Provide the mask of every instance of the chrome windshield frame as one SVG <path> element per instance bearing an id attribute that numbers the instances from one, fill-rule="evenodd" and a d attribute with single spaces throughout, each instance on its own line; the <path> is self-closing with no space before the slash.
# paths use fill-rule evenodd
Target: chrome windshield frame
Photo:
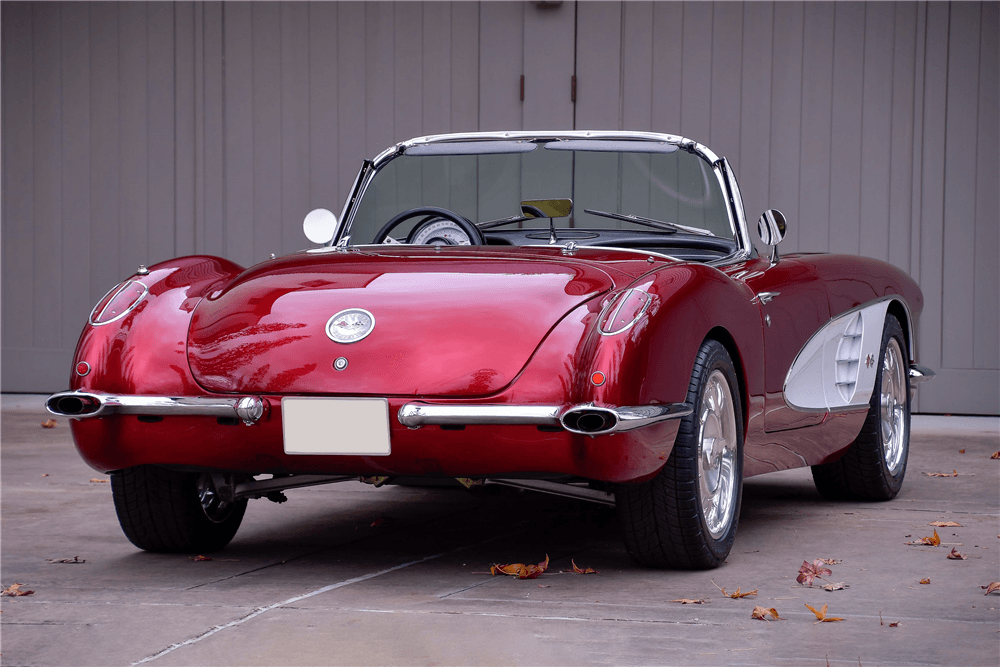
<path id="1" fill-rule="evenodd" d="M 728 162 L 718 156 L 706 146 L 682 136 L 650 132 L 628 131 L 514 131 L 510 132 L 485 132 L 457 133 L 425 136 L 398 143 L 381 152 L 372 160 L 365 162 L 346 203 L 334 237 L 328 245 L 333 246 L 341 244 L 345 238 L 349 241 L 349 233 L 358 209 L 358 204 L 364 197 L 368 187 L 378 172 L 392 160 L 404 154 L 409 147 L 443 143 L 527 140 L 540 142 L 581 139 L 647 142 L 663 142 L 673 144 L 686 151 L 697 155 L 709 163 L 724 193 L 731 205 L 726 208 L 738 248 L 736 252 L 714 263 L 727 264 L 744 260 L 752 256 L 754 251 L 748 230 L 742 200 L 737 187 L 732 187 L 727 172 Z"/>

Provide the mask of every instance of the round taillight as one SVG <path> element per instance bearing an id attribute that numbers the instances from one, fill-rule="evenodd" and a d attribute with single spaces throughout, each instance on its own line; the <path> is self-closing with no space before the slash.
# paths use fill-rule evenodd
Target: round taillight
<path id="1" fill-rule="evenodd" d="M 90 323 L 95 326 L 104 325 L 122 318 L 136 306 L 148 292 L 146 285 L 136 280 L 127 280 L 109 291 L 97 304 L 90 315 Z"/>
<path id="2" fill-rule="evenodd" d="M 594 385 L 599 386 L 603 385 L 606 381 L 606 377 L 604 373 L 600 371 L 596 371 L 591 375 L 591 380 Z"/>

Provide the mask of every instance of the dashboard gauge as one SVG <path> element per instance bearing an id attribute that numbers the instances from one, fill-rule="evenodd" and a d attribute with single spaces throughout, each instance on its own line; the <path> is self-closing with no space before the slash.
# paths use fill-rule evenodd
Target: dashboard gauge
<path id="1" fill-rule="evenodd" d="M 419 227 L 412 233 L 408 242 L 417 245 L 446 245 L 450 246 L 465 245 L 471 245 L 471 241 L 467 233 L 460 228 L 457 224 L 449 220 L 440 220 Z"/>

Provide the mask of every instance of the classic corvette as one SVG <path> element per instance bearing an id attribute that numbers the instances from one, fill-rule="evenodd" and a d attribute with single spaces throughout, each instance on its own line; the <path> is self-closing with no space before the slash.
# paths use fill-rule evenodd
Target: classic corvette
<path id="1" fill-rule="evenodd" d="M 199 552 L 221 549 L 235 536 L 249 498 L 283 501 L 286 489 L 350 480 L 379 485 L 408 478 L 455 478 L 465 485 L 503 484 L 616 505 L 627 550 L 642 565 L 682 568 L 714 568 L 727 557 L 736 535 L 744 477 L 810 465 L 817 488 L 825 497 L 889 500 L 899 492 L 906 471 L 912 386 L 934 374 L 916 363 L 914 338 L 923 298 L 915 281 L 887 263 L 860 257 L 776 252 L 787 222 L 776 209 L 761 214 L 756 230 L 769 253 L 757 253 L 751 239 L 736 178 L 728 162 L 693 140 L 650 132 L 453 133 L 398 143 L 363 165 L 339 218 L 323 208 L 306 215 L 303 230 L 316 247 L 245 268 L 219 257 L 190 256 L 142 268 L 109 291 L 94 308 L 78 342 L 69 390 L 49 397 L 48 410 L 70 418 L 76 446 L 88 465 L 111 475 L 114 504 L 125 536 L 142 550 Z"/>

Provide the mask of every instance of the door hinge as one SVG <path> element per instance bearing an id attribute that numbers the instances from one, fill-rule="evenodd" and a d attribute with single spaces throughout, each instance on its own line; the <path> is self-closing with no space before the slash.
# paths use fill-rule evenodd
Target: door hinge
<path id="1" fill-rule="evenodd" d="M 571 78 L 571 102 L 575 103 L 576 101 L 577 80 L 574 74 Z"/>

